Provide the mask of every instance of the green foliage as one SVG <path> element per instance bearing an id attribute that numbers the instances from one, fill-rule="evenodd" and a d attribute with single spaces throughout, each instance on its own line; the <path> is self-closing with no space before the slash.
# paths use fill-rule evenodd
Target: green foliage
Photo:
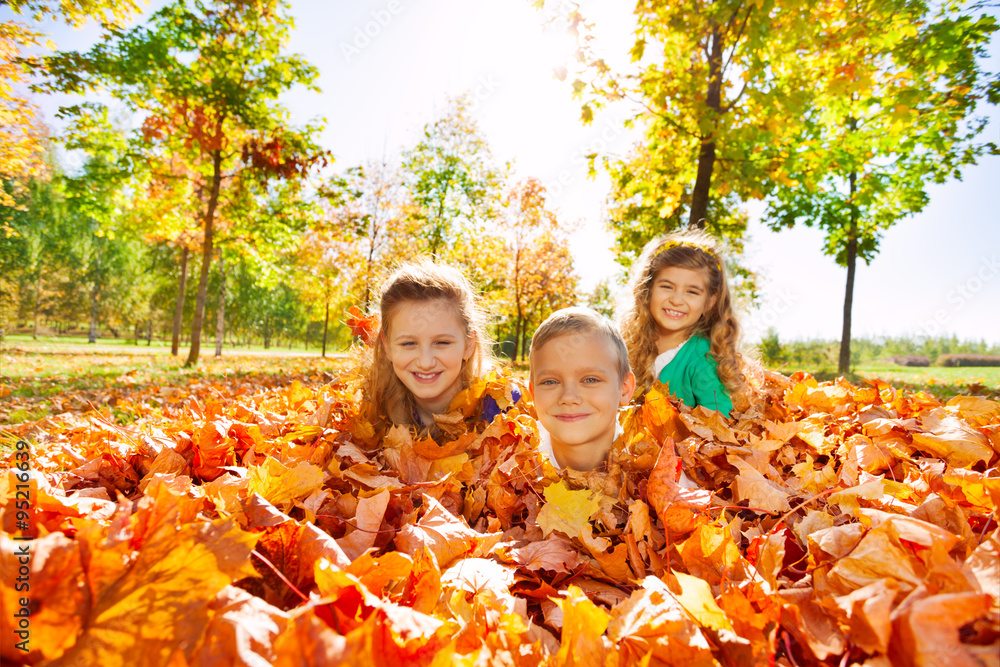
<path id="1" fill-rule="evenodd" d="M 794 150 L 795 129 L 802 113 L 804 82 L 800 76 L 796 53 L 809 38 L 811 4 L 795 0 L 691 0 L 684 2 L 649 0 L 635 4 L 636 27 L 630 65 L 614 71 L 598 51 L 589 25 L 572 15 L 569 22 L 583 26 L 581 56 L 587 67 L 574 84 L 574 92 L 583 99 L 583 120 L 588 123 L 597 107 L 627 99 L 639 105 L 633 122 L 644 131 L 644 141 L 626 160 L 608 160 L 616 188 L 614 200 L 619 210 L 616 222 L 626 224 L 621 236 L 627 239 L 630 226 L 651 227 L 651 236 L 671 230 L 683 220 L 690 225 L 715 227 L 713 231 L 727 233 L 738 201 L 763 198 L 779 174 L 783 160 Z"/>
<path id="2" fill-rule="evenodd" d="M 271 184 L 281 180 L 299 180 L 327 160 L 313 140 L 319 125 L 291 128 L 278 96 L 297 85 L 312 87 L 318 71 L 301 58 L 282 53 L 293 27 L 287 3 L 280 0 L 246 3 L 178 0 L 155 13 L 147 24 L 115 32 L 85 53 L 65 52 L 40 60 L 37 67 L 47 78 L 42 90 L 82 94 L 105 88 L 115 100 L 142 116 L 142 125 L 128 136 L 129 150 L 122 152 L 118 167 L 134 176 L 136 192 L 145 192 L 147 213 L 161 206 L 167 216 L 147 215 L 146 219 L 171 226 L 155 230 L 160 239 L 174 240 L 198 228 L 202 258 L 191 331 L 190 364 L 198 360 L 214 243 L 230 234 L 232 243 L 245 242 L 250 253 L 271 249 L 280 254 L 295 244 L 286 229 L 296 230 L 299 217 L 286 207 L 268 208 L 277 199 L 289 203 Z M 73 120 L 71 140 L 93 152 L 101 142 L 102 105 L 90 103 L 66 109 L 64 114 Z M 275 239 L 257 247 L 258 238 Z"/>
<path id="3" fill-rule="evenodd" d="M 839 370 L 846 373 L 850 364 L 853 289 L 857 258 L 869 262 L 876 255 L 883 232 L 904 217 L 921 211 L 928 201 L 926 184 L 960 177 L 962 168 L 985 154 L 1000 154 L 995 143 L 976 141 L 988 120 L 974 116 L 979 99 L 996 94 L 997 81 L 982 71 L 979 62 L 998 21 L 986 15 L 978 19 L 961 13 L 962 5 L 956 2 L 934 3 L 923 0 L 888 0 L 860 5 L 816 5 L 815 41 L 799 55 L 802 73 L 814 82 L 799 135 L 799 150 L 784 163 L 790 177 L 779 180 L 764 217 L 774 230 L 800 223 L 821 228 L 825 234 L 824 252 L 848 269 Z"/>
<path id="4" fill-rule="evenodd" d="M 780 340 L 777 331 L 771 327 L 761 341 L 759 348 L 762 363 L 766 366 L 771 367 L 776 367 L 782 365 L 785 360 Z"/>
<path id="5" fill-rule="evenodd" d="M 882 233 L 902 218 L 922 210 L 928 200 L 926 184 L 961 177 L 961 169 L 985 154 L 998 154 L 995 143 L 975 141 L 988 121 L 973 115 L 992 84 L 979 62 L 998 23 L 992 16 L 974 17 L 957 13 L 958 4 L 896 0 L 816 13 L 819 30 L 815 50 L 802 56 L 802 67 L 816 82 L 799 139 L 801 149 L 786 163 L 790 176 L 775 191 L 765 217 L 774 230 L 800 223 L 821 228 L 826 234 L 825 252 L 847 267 L 850 243 L 855 242 L 857 256 L 867 263 L 877 254 Z"/>
<path id="6" fill-rule="evenodd" d="M 596 311 L 613 320 L 615 316 L 615 294 L 616 288 L 614 282 L 610 279 L 606 278 L 598 283 L 586 297 L 586 305 Z"/>
<path id="7" fill-rule="evenodd" d="M 140 4 L 135 0 L 5 0 L 4 4 L 17 14 L 32 16 L 36 21 L 49 17 L 57 18 L 78 28 L 92 18 L 108 28 L 121 27 L 129 17 L 140 11 Z"/>
<path id="8" fill-rule="evenodd" d="M 423 138 L 415 147 L 404 154 L 403 168 L 407 175 L 409 189 L 418 208 L 417 217 L 422 223 L 421 236 L 430 255 L 436 257 L 454 243 L 469 240 L 490 221 L 496 217 L 496 208 L 500 199 L 503 176 L 469 111 L 469 98 L 464 96 L 452 101 L 448 110 L 442 118 L 425 126 Z"/>
<path id="9" fill-rule="evenodd" d="M 1000 355 L 1000 345 L 984 341 L 960 340 L 956 336 L 946 337 L 881 337 L 857 338 L 852 341 L 851 366 L 860 366 L 884 363 L 896 356 L 925 356 L 933 361 L 944 355 L 955 354 Z M 805 369 L 835 369 L 837 365 L 840 341 L 815 339 L 780 342 L 776 333 L 772 328 L 762 341 L 759 348 L 764 365 L 773 368 L 792 370 Z"/>
<path id="10" fill-rule="evenodd" d="M 227 269 L 227 287 L 229 295 L 226 313 L 231 333 L 236 336 L 263 340 L 264 348 L 270 348 L 279 338 L 287 341 L 302 340 L 309 318 L 306 305 L 291 286 L 279 278 L 270 284 L 261 279 L 258 267 L 244 259 L 234 267 Z"/>

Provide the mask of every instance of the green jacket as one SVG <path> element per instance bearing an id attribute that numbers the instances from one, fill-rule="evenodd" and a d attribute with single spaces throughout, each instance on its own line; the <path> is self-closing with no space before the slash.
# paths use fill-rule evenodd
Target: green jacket
<path id="1" fill-rule="evenodd" d="M 718 410 L 728 417 L 733 408 L 732 402 L 727 389 L 719 379 L 716 368 L 716 362 L 709 354 L 711 346 L 709 340 L 700 335 L 695 335 L 682 346 L 675 357 L 662 369 L 657 379 L 668 386 L 669 393 L 675 396 L 682 402 L 691 407 L 702 405 L 710 409 Z"/>

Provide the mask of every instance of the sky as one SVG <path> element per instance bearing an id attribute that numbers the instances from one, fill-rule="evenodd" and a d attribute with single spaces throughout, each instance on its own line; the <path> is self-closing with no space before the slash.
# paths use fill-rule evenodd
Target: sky
<path id="1" fill-rule="evenodd" d="M 548 14 L 562 12 L 568 1 L 550 0 L 547 11 L 537 11 L 528 0 L 292 0 L 296 26 L 288 51 L 299 53 L 319 69 L 321 93 L 295 89 L 283 99 L 296 123 L 325 116 L 324 146 L 332 150 L 340 168 L 384 158 L 392 160 L 419 141 L 423 126 L 441 116 L 449 98 L 468 92 L 474 100 L 474 113 L 496 157 L 512 162 L 517 177 L 537 176 L 549 187 L 550 201 L 562 219 L 578 223 L 570 244 L 583 290 L 619 273 L 604 220 L 608 179 L 588 178 L 585 154 L 624 155 L 638 137 L 622 127 L 631 110 L 622 107 L 599 112 L 589 127 L 580 123 L 580 102 L 572 98 L 570 84 L 553 77 L 554 68 L 570 60 L 575 43 L 563 30 L 544 24 Z M 880 253 L 869 266 L 859 264 L 854 293 L 853 336 L 952 336 L 1000 344 L 1000 157 L 991 157 L 966 170 L 961 181 L 929 186 L 930 204 L 919 214 L 901 221 L 884 235 Z M 822 233 L 802 226 L 772 234 L 759 221 L 763 206 L 755 202 L 747 206 L 751 218 L 744 260 L 759 274 L 763 297 L 759 306 L 742 314 L 748 340 L 756 340 L 772 326 L 782 339 L 840 339 L 846 271 L 822 253 Z M 631 46 L 631 3 L 584 2 L 586 17 L 595 23 L 598 47 L 613 65 L 625 59 Z M 85 48 L 97 33 L 93 29 L 52 31 L 59 48 Z M 983 138 L 1000 143 L 1000 112 L 990 109 L 992 121 Z M 1000 44 L 995 36 L 987 69 L 1000 70 Z"/>

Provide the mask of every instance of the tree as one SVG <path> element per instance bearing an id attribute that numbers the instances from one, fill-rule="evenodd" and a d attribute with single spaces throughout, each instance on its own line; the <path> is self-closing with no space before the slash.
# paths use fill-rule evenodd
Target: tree
<path id="1" fill-rule="evenodd" d="M 28 51 L 43 46 L 44 35 L 38 30 L 20 21 L 8 20 L 0 22 L 0 53 L 4 57 L 0 61 L 0 179 L 8 180 L 15 190 L 33 177 L 46 177 L 46 147 L 48 132 L 38 115 L 38 109 L 25 94 L 23 89 L 27 84 L 26 71 L 21 60 L 28 56 Z M 67 24 L 79 27 L 91 19 L 97 20 L 106 28 L 116 27 L 139 9 L 136 0 L 7 0 L 2 4 L 16 15 L 30 17 L 36 21 L 51 16 L 58 16 Z M 5 187 L 0 192 L 0 206 L 15 206 L 15 200 Z"/>
<path id="2" fill-rule="evenodd" d="M 345 275 L 347 292 L 359 301 L 363 311 L 368 312 L 378 275 L 394 260 L 415 254 L 417 246 L 413 239 L 420 234 L 418 216 L 414 211 L 414 205 L 405 186 L 403 174 L 383 160 L 349 169 L 345 178 L 342 204 L 331 211 L 330 218 L 335 234 L 337 249 Z"/>
<path id="3" fill-rule="evenodd" d="M 640 190 L 647 205 L 655 204 L 657 217 L 665 221 L 687 209 L 687 224 L 701 228 L 709 221 L 720 231 L 727 230 L 725 198 L 731 194 L 742 200 L 764 197 L 772 180 L 781 178 L 803 99 L 803 81 L 797 69 L 796 53 L 812 28 L 810 14 L 812 3 L 795 0 L 640 0 L 634 9 L 637 25 L 631 56 L 634 69 L 616 73 L 596 51 L 594 37 L 578 11 L 568 17 L 574 29 L 582 28 L 580 57 L 589 69 L 573 82 L 574 93 L 584 98 L 583 121 L 590 122 L 596 109 L 611 101 L 630 100 L 641 108 L 634 119 L 645 131 L 645 141 L 634 155 L 622 163 L 610 160 L 624 195 Z M 642 165 L 627 178 L 630 162 Z M 723 198 L 713 211 L 713 199 Z"/>
<path id="4" fill-rule="evenodd" d="M 610 162 L 608 166 L 612 181 L 607 220 L 610 231 L 614 234 L 616 259 L 626 270 L 639 255 L 646 243 L 655 237 L 682 228 L 687 224 L 683 218 L 683 207 L 677 203 L 690 198 L 690 190 L 680 183 L 670 180 L 670 175 L 659 170 L 647 146 L 640 145 L 636 147 L 626 160 Z M 738 196 L 731 194 L 711 196 L 702 226 L 715 236 L 729 239 L 739 251 L 749 219 L 740 209 Z"/>
<path id="5" fill-rule="evenodd" d="M 336 314 L 358 305 L 363 313 L 370 312 L 378 279 L 394 262 L 417 255 L 421 227 L 400 171 L 383 159 L 347 169 L 344 173 L 329 180 L 321 189 L 326 207 L 322 222 L 313 226 L 302 239 L 298 252 L 300 294 L 306 303 L 317 305 L 323 322 L 322 349 L 325 357 L 328 340 L 331 307 Z"/>
<path id="6" fill-rule="evenodd" d="M 421 236 L 428 253 L 435 258 L 443 251 L 480 230 L 495 217 L 495 206 L 499 199 L 503 176 L 495 164 L 489 148 L 469 110 L 469 100 L 467 96 L 452 100 L 444 117 L 424 127 L 424 138 L 412 149 L 404 154 L 404 168 L 410 193 L 419 210 L 417 217 L 422 224 Z"/>
<path id="7" fill-rule="evenodd" d="M 612 280 L 608 278 L 604 278 L 594 286 L 590 293 L 586 294 L 586 305 L 590 308 L 602 314 L 610 319 L 614 319 L 615 307 L 615 286 Z"/>
<path id="8" fill-rule="evenodd" d="M 522 295 L 526 316 L 520 335 L 520 343 L 522 359 L 527 350 L 530 339 L 538 325 L 555 310 L 571 305 L 577 301 L 577 287 L 579 280 L 573 268 L 573 259 L 566 240 L 552 231 L 547 230 L 537 237 L 532 245 L 528 248 L 524 261 L 525 266 L 535 268 L 529 273 Z"/>
<path id="9" fill-rule="evenodd" d="M 849 372 L 853 296 L 857 259 L 869 262 L 877 254 L 882 233 L 898 221 L 923 209 L 927 202 L 926 184 L 961 177 L 961 168 L 986 153 L 998 154 L 995 143 L 975 140 L 988 121 L 973 115 L 983 97 L 995 104 L 1000 100 L 1000 82 L 985 75 L 979 64 L 992 33 L 998 28 L 996 19 L 986 15 L 976 18 L 952 1 L 939 5 L 922 0 L 886 0 L 871 2 L 856 1 L 821 5 L 816 17 L 820 31 L 811 51 L 802 54 L 801 70 L 815 81 L 813 99 L 799 138 L 799 147 L 788 167 L 791 178 L 778 185 L 765 216 L 774 230 L 800 223 L 821 228 L 827 237 L 824 251 L 847 269 L 839 366 L 840 373 Z"/>
<path id="10" fill-rule="evenodd" d="M 514 347 L 511 359 L 523 358 L 525 354 L 524 343 L 530 322 L 540 322 L 538 309 L 545 301 L 569 305 L 575 295 L 576 277 L 570 265 L 566 267 L 565 260 L 569 253 L 563 229 L 555 214 L 546 207 L 546 189 L 537 178 L 527 178 L 513 185 L 504 199 L 504 214 L 500 219 L 500 228 L 505 246 L 505 262 L 498 262 L 505 267 L 503 278 L 506 306 L 503 313 L 512 324 Z M 553 294 L 543 295 L 545 290 L 551 290 Z"/>
<path id="11" fill-rule="evenodd" d="M 183 0 L 157 11 L 146 26 L 118 32 L 86 53 L 64 53 L 41 60 L 43 70 L 51 77 L 48 89 L 81 94 L 105 85 L 113 96 L 144 116 L 142 127 L 134 133 L 130 164 L 138 169 L 148 160 L 153 182 L 184 177 L 188 216 L 200 227 L 201 265 L 187 366 L 198 362 L 217 221 L 226 218 L 226 208 L 240 197 L 239 190 L 248 179 L 270 180 L 303 177 L 311 166 L 326 159 L 311 140 L 318 127 L 295 130 L 286 123 L 287 114 L 277 101 L 283 92 L 298 84 L 311 86 L 318 72 L 299 57 L 282 55 L 292 23 L 283 0 L 264 0 L 252 3 L 217 3 L 195 0 L 190 5 Z M 66 112 L 85 120 L 89 109 L 81 104 Z"/>
<path id="12" fill-rule="evenodd" d="M 88 296 L 90 322 L 88 342 L 93 344 L 97 341 L 99 322 L 103 319 L 110 325 L 131 329 L 135 321 L 129 318 L 145 315 L 149 285 L 143 270 L 145 247 L 134 221 L 130 219 L 126 188 L 130 181 L 130 174 L 122 165 L 121 156 L 126 147 L 125 138 L 107 124 L 101 128 L 94 128 L 91 145 L 93 151 L 77 174 L 63 176 L 68 214 L 76 228 L 72 245 L 76 255 L 74 264 L 81 271 L 79 284 L 89 286 Z M 80 147 L 73 141 L 69 141 L 69 148 Z"/>

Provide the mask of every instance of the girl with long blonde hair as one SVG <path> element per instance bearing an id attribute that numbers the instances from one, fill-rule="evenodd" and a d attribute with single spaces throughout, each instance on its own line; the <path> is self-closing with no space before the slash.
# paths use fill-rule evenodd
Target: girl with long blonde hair
<path id="1" fill-rule="evenodd" d="M 460 271 L 450 266 L 425 261 L 401 266 L 383 283 L 379 302 L 380 318 L 366 380 L 366 393 L 378 421 L 387 420 L 390 424 L 415 426 L 420 430 L 435 430 L 434 414 L 445 414 L 456 395 L 476 378 L 482 378 L 495 364 L 486 316 L 477 301 L 475 290 Z"/>

